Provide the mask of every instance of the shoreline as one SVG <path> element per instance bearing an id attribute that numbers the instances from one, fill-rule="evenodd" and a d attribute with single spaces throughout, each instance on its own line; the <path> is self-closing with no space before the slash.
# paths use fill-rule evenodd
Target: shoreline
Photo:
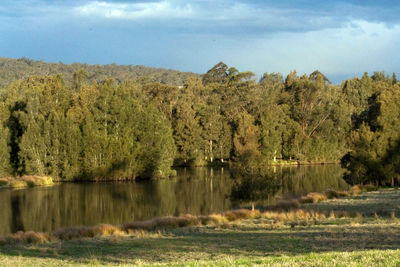
<path id="1" fill-rule="evenodd" d="M 50 186 L 55 184 L 54 181 L 55 181 L 52 177 L 44 176 L 23 176 L 21 177 L 10 177 L 0 178 L 0 189 L 17 189 L 28 188 L 38 186 Z"/>
<path id="2" fill-rule="evenodd" d="M 135 225 L 125 225 L 130 231 L 122 231 L 117 227 L 103 224 L 92 228 L 80 227 L 58 230 L 57 235 L 62 238 L 52 239 L 44 233 L 28 232 L 20 232 L 6 240 L 0 237 L 0 266 L 23 266 L 27 265 L 44 266 L 133 266 L 271 266 L 321 266 L 334 265 L 340 258 L 340 265 L 363 266 L 399 266 L 400 259 L 400 189 L 381 189 L 344 198 L 333 199 L 313 204 L 305 204 L 303 208 L 284 211 L 235 211 L 227 212 L 224 217 L 215 215 L 215 223 L 201 224 L 191 224 L 197 220 L 194 216 L 186 215 L 142 222 Z M 163 226 L 155 227 L 157 222 Z"/>
<path id="3" fill-rule="evenodd" d="M 133 178 L 118 178 L 96 179 L 79 179 L 67 180 L 57 179 L 52 177 L 46 176 L 29 175 L 25 175 L 20 177 L 4 177 L 0 178 L 0 189 L 16 189 L 27 188 L 37 186 L 48 186 L 53 185 L 57 183 L 113 183 L 136 182 L 163 179 L 167 179 L 176 177 L 176 175 L 172 175 L 167 178 L 162 177 L 144 178 L 139 177 Z M 290 162 L 284 162 L 270 163 L 267 165 L 271 167 L 284 166 L 312 166 L 333 165 L 337 165 L 341 163 L 337 162 L 307 162 L 294 161 Z M 194 168 L 192 169 L 201 168 L 223 168 L 225 167 L 230 168 L 231 164 L 227 162 L 222 163 L 224 164 L 218 164 L 199 166 L 174 166 L 174 170 L 179 169 Z"/>
<path id="4" fill-rule="evenodd" d="M 62 228 L 51 232 L 20 231 L 3 236 L 0 236 L 0 245 L 9 242 L 6 240 L 12 241 L 16 235 L 31 244 L 30 239 L 26 240 L 26 235 L 31 236 L 37 235 L 42 237 L 37 240 L 33 238 L 33 243 L 37 242 L 41 243 L 44 237 L 45 242 L 57 240 L 66 240 L 92 237 L 107 235 L 119 234 L 123 233 L 128 234 L 134 230 L 154 231 L 158 229 L 166 229 L 196 226 L 216 226 L 225 224 L 234 221 L 259 217 L 263 213 L 273 212 L 282 213 L 289 213 L 297 210 L 301 210 L 305 205 L 312 204 L 318 204 L 327 201 L 340 199 L 346 197 L 352 197 L 380 189 L 372 185 L 358 185 L 352 187 L 348 190 L 343 191 L 327 190 L 323 192 L 311 192 L 305 195 L 295 198 L 281 199 L 273 206 L 267 206 L 253 210 L 245 208 L 240 208 L 214 214 L 202 215 L 182 214 L 178 216 L 168 216 L 158 217 L 142 221 L 125 222 L 119 225 L 114 225 L 101 223 L 94 226 L 75 226 Z"/>

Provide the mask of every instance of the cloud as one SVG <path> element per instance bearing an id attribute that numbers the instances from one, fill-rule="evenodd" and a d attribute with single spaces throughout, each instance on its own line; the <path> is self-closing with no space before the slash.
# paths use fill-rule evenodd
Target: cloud
<path id="1" fill-rule="evenodd" d="M 339 77 L 358 75 L 365 71 L 382 70 L 390 72 L 399 70 L 400 55 L 397 51 L 400 44 L 400 19 L 399 12 L 400 2 L 364 0 L 334 0 L 330 1 L 310 0 L 283 1 L 269 0 L 160 0 L 125 0 L 97 0 L 54 0 L 3 0 L 0 5 L 0 35 L 8 38 L 0 38 L 0 56 L 27 57 L 53 61 L 99 63 L 139 64 L 199 72 L 205 72 L 220 60 L 243 71 L 250 70 L 260 75 L 264 72 L 280 72 L 284 75 L 295 68 L 301 74 L 318 69 L 329 77 Z"/>
<path id="2" fill-rule="evenodd" d="M 326 29 L 304 33 L 284 33 L 272 38 L 264 38 L 252 39 L 244 44 L 239 42 L 231 46 L 230 51 L 223 55 L 222 59 L 242 70 L 247 70 L 249 65 L 259 76 L 264 72 L 279 72 L 286 74 L 295 69 L 299 74 L 310 73 L 317 68 L 329 77 L 334 77 L 334 81 L 338 81 L 335 77 L 347 78 L 355 75 L 359 76 L 366 71 L 371 72 L 379 70 L 390 72 L 399 70 L 400 55 L 396 52 L 400 42 L 400 25 L 389 27 L 383 23 L 378 23 L 361 20 L 353 20 L 340 29 Z M 229 57 L 232 53 L 235 57 Z"/>
<path id="3" fill-rule="evenodd" d="M 170 31 L 195 32 L 199 34 L 215 34 L 237 36 L 273 34 L 283 32 L 306 32 L 332 28 L 341 28 L 349 22 L 355 20 L 363 20 L 375 22 L 383 22 L 389 25 L 395 25 L 400 22 L 399 11 L 400 4 L 385 5 L 377 6 L 375 2 L 352 0 L 347 1 L 339 0 L 334 1 L 300 0 L 296 1 L 224 0 L 215 1 L 209 0 L 192 0 L 188 1 L 178 0 L 125 0 L 106 0 L 100 1 L 84 0 L 56 1 L 42 0 L 24 0 L 18 1 L 5 0 L 0 6 L 0 17 L 21 17 L 19 24 L 23 24 L 24 20 L 30 20 L 28 24 L 35 20 L 36 25 L 42 21 L 46 24 L 50 23 L 71 23 L 81 20 L 90 21 L 94 26 L 106 23 L 126 27 L 130 21 L 147 27 L 165 29 Z"/>
<path id="4" fill-rule="evenodd" d="M 90 18 L 103 19 L 107 20 L 111 23 L 119 23 L 119 21 L 131 21 L 143 23 L 152 26 L 172 28 L 180 29 L 185 28 L 200 34 L 205 33 L 218 33 L 223 35 L 244 34 L 242 35 L 272 33 L 283 31 L 293 32 L 318 30 L 322 28 L 333 28 L 341 27 L 343 20 L 325 12 L 300 9 L 301 8 L 282 8 L 267 5 L 241 1 L 189 1 L 165 0 L 153 2 L 117 2 L 95 1 L 85 2 L 81 5 L 74 6 L 72 13 L 77 16 L 83 18 Z"/>
<path id="5" fill-rule="evenodd" d="M 111 19 L 129 19 L 134 20 L 143 19 L 166 18 L 168 19 L 173 18 L 190 18 L 193 12 L 192 8 L 190 4 L 182 5 L 174 5 L 170 2 L 166 1 L 156 2 L 130 3 L 108 2 L 101 2 L 95 1 L 73 8 L 77 13 L 83 16 L 96 16 Z"/>

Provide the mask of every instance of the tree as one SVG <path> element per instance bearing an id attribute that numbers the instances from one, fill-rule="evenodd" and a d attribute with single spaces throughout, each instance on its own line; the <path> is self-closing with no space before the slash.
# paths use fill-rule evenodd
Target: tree
<path id="1" fill-rule="evenodd" d="M 212 69 L 208 70 L 206 74 L 203 75 L 202 79 L 203 85 L 206 85 L 212 83 L 223 84 L 226 82 L 228 75 L 228 69 L 227 65 L 222 62 L 217 63 Z"/>
<path id="2" fill-rule="evenodd" d="M 174 135 L 175 142 L 177 146 L 179 159 L 183 162 L 184 165 L 202 165 L 202 160 L 204 155 L 203 150 L 205 145 L 201 137 L 201 129 L 199 124 L 199 120 L 195 111 L 193 108 L 193 101 L 191 101 L 190 95 L 185 95 L 178 101 L 178 105 L 176 106 L 173 123 Z"/>
<path id="3" fill-rule="evenodd" d="M 397 169 L 396 152 L 397 141 L 400 137 L 398 131 L 400 127 L 400 88 L 397 84 L 393 85 L 384 81 L 378 79 L 372 83 L 373 86 L 377 92 L 369 99 L 369 106 L 364 112 L 363 121 L 352 131 L 350 140 L 351 148 L 350 152 L 342 159 L 342 165 L 348 169 L 345 178 L 351 183 L 362 183 L 373 182 L 380 185 L 393 184 Z M 388 158 L 393 158 L 393 161 Z"/>
<path id="4" fill-rule="evenodd" d="M 2 177 L 10 175 L 12 173 L 12 169 L 10 163 L 10 147 L 8 146 L 10 135 L 9 129 L 7 126 L 7 121 L 9 117 L 9 112 L 5 103 L 3 99 L 2 98 L 2 102 L 0 104 L 0 176 Z"/>
<path id="5" fill-rule="evenodd" d="M 304 160 L 321 162 L 334 161 L 344 155 L 346 150 L 343 140 L 346 136 L 349 130 L 349 119 L 348 110 L 344 104 L 342 94 L 338 88 L 328 83 L 319 72 L 311 76 L 312 80 L 305 75 L 299 79 L 295 73 L 288 74 L 285 91 L 288 93 L 281 101 L 290 107 L 290 117 L 294 123 L 289 123 L 292 134 L 288 141 L 292 144 L 292 152 L 297 159 Z"/>
<path id="6" fill-rule="evenodd" d="M 234 151 L 237 161 L 241 163 L 244 169 L 249 173 L 257 172 L 259 166 L 257 158 L 261 156 L 259 149 L 259 131 L 258 127 L 254 123 L 254 118 L 250 115 L 246 113 L 241 113 L 238 117 L 236 123 L 237 127 L 234 133 L 233 141 L 234 147 Z"/>

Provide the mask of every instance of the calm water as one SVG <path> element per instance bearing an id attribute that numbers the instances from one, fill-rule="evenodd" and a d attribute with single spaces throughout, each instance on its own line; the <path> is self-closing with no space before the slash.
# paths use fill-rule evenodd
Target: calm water
<path id="1" fill-rule="evenodd" d="M 177 215 L 185 213 L 198 214 L 206 214 L 224 211 L 233 207 L 229 197 L 233 181 L 230 177 L 229 169 L 213 168 L 196 168 L 194 169 L 179 169 L 177 178 L 163 180 L 126 183 L 65 183 L 50 187 L 40 187 L 17 190 L 6 190 L 0 191 L 0 235 L 20 230 L 49 231 L 69 226 L 94 225 L 101 223 L 117 224 L 137 220 L 143 220 L 166 215 Z M 321 191 L 329 188 L 336 189 L 343 189 L 348 187 L 341 177 L 343 171 L 339 166 L 333 165 L 320 166 L 278 167 L 271 171 L 281 179 L 282 185 L 278 191 L 266 199 L 263 203 L 274 204 L 277 197 L 284 196 L 298 195 L 313 191 Z"/>

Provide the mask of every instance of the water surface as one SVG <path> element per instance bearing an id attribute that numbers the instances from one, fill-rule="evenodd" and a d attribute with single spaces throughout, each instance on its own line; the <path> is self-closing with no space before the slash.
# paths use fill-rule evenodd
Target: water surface
<path id="1" fill-rule="evenodd" d="M 208 214 L 232 209 L 232 204 L 229 197 L 233 181 L 229 169 L 225 168 L 195 168 L 193 169 L 177 169 L 178 174 L 176 178 L 160 180 L 125 183 L 64 183 L 49 187 L 39 187 L 16 190 L 0 190 L 0 235 L 15 232 L 19 230 L 50 231 L 64 227 L 84 225 L 95 225 L 101 223 L 117 224 L 137 220 L 143 220 L 161 216 L 176 215 L 187 213 L 194 214 Z M 267 197 L 264 203 L 269 204 L 274 204 L 277 197 L 285 197 L 304 194 L 313 191 L 321 191 L 329 188 L 336 189 L 343 189 L 348 186 L 341 178 L 343 171 L 338 165 L 327 165 L 323 166 L 277 167 L 271 170 L 281 181 L 281 185 L 278 191 Z"/>

